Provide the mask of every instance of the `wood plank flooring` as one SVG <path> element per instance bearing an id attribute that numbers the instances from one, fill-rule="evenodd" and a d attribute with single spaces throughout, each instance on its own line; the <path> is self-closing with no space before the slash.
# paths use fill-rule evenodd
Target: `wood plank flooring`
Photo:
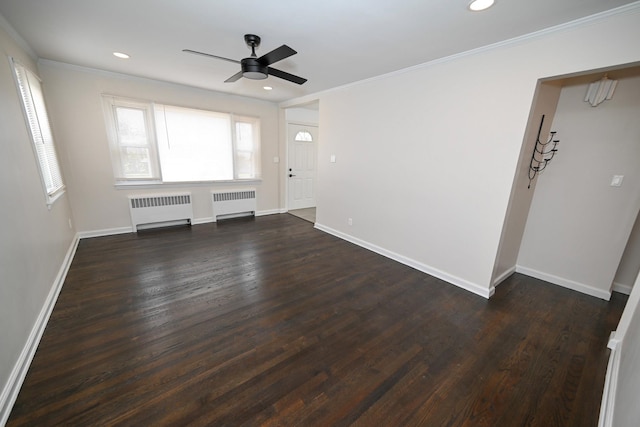
<path id="1" fill-rule="evenodd" d="M 490 301 L 312 228 L 310 222 L 286 214 L 82 240 L 38 350 L 9 419 L 8 426 L 108 425 L 321 426 L 596 426 L 608 357 L 607 340 L 618 321 L 627 298 L 615 293 L 610 303 L 516 274 L 500 285 Z"/>

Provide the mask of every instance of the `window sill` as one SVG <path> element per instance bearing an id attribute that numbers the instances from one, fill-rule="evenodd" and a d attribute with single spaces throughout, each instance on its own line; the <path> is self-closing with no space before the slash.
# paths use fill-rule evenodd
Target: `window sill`
<path id="1" fill-rule="evenodd" d="M 50 211 L 55 202 L 66 192 L 66 187 L 63 186 L 54 193 L 50 195 L 47 195 L 47 199 L 46 201 L 47 207 Z"/>
<path id="2" fill-rule="evenodd" d="M 215 181 L 203 181 L 181 182 L 170 182 L 148 181 L 124 181 L 116 182 L 114 186 L 117 189 L 129 189 L 133 188 L 137 189 L 152 188 L 174 188 L 195 187 L 199 187 L 234 184 L 240 185 L 247 184 L 257 184 L 262 182 L 262 179 L 258 178 L 254 179 L 227 180 Z"/>

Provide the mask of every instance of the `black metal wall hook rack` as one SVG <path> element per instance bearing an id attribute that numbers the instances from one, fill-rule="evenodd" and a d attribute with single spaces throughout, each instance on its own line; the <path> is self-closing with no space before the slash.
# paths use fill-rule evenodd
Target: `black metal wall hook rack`
<path id="1" fill-rule="evenodd" d="M 538 173 L 544 170 L 555 155 L 557 151 L 557 147 L 559 140 L 554 138 L 557 132 L 551 130 L 549 139 L 545 142 L 540 141 L 540 136 L 545 116 L 546 115 L 542 115 L 540 124 L 530 163 L 528 174 L 529 180 L 528 188 L 530 188 L 531 183 Z"/>

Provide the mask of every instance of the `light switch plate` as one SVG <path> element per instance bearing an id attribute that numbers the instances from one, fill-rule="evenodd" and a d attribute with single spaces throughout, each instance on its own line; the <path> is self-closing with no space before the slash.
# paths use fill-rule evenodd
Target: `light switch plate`
<path id="1" fill-rule="evenodd" d="M 336 161 L 336 155 L 331 155 L 330 157 L 330 161 L 331 163 L 335 163 Z"/>
<path id="2" fill-rule="evenodd" d="M 610 186 L 615 187 L 620 187 L 622 184 L 624 176 L 622 175 L 614 175 L 612 178 Z"/>

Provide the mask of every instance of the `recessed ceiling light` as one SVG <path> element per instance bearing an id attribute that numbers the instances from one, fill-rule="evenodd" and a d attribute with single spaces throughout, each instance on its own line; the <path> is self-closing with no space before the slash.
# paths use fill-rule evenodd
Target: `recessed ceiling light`
<path id="1" fill-rule="evenodd" d="M 128 59 L 131 57 L 128 54 L 120 52 L 113 52 L 113 55 L 117 57 L 117 58 L 124 59 Z"/>
<path id="2" fill-rule="evenodd" d="M 485 10 L 492 6 L 494 4 L 495 0 L 474 0 L 469 3 L 469 4 L 468 8 L 472 11 L 480 11 Z"/>
<path id="3" fill-rule="evenodd" d="M 271 91 L 273 88 L 270 86 L 264 86 L 263 88 L 264 90 Z"/>

